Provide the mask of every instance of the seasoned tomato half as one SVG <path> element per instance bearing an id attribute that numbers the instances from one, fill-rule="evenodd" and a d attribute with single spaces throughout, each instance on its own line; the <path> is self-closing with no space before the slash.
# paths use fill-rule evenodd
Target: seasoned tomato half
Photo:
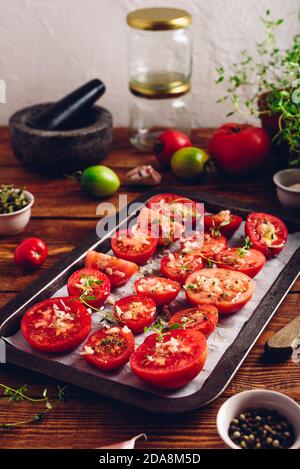
<path id="1" fill-rule="evenodd" d="M 249 214 L 246 221 L 245 231 L 252 244 L 252 247 L 262 252 L 267 258 L 271 258 L 280 253 L 286 243 L 288 236 L 288 229 L 282 220 L 272 215 L 260 212 L 254 212 Z"/>
<path id="2" fill-rule="evenodd" d="M 145 327 L 147 327 L 151 325 L 156 315 L 156 305 L 153 299 L 149 297 L 145 296 L 135 295 L 130 295 L 130 296 L 122 298 L 115 303 L 115 318 L 124 325 L 128 326 L 130 330 L 134 333 L 139 333 L 143 332 Z"/>
<path id="3" fill-rule="evenodd" d="M 91 317 L 84 304 L 75 297 L 59 297 L 45 300 L 38 303 L 30 308 L 23 317 L 21 323 L 21 330 L 24 337 L 33 348 L 45 352 L 56 353 L 68 351 L 77 347 L 89 334 L 91 327 Z"/>
<path id="4" fill-rule="evenodd" d="M 254 283 L 252 279 L 245 274 L 235 271 L 219 268 L 203 269 L 190 275 L 186 281 L 185 286 L 185 290 L 187 298 L 192 304 L 211 304 L 217 307 L 219 313 L 233 313 L 239 311 L 252 297 L 254 290 Z"/>
<path id="5" fill-rule="evenodd" d="M 202 269 L 203 265 L 202 257 L 198 254 L 190 253 L 185 254 L 180 251 L 173 253 L 169 253 L 169 255 L 162 258 L 161 261 L 161 271 L 165 276 L 182 284 L 183 284 L 189 275 L 193 272 Z"/>
<path id="6" fill-rule="evenodd" d="M 131 356 L 130 363 L 133 372 L 142 380 L 153 387 L 163 389 L 175 389 L 183 387 L 196 377 L 203 367 L 207 356 L 207 348 L 205 336 L 200 332 L 192 330 L 172 330 L 161 337 L 157 334 L 152 334 L 146 338 L 143 344 L 139 346 Z"/>
<path id="7" fill-rule="evenodd" d="M 88 363 L 104 371 L 111 371 L 120 368 L 126 364 L 134 350 L 134 338 L 131 331 L 126 327 L 111 326 L 113 327 L 98 330 L 89 337 L 82 350 L 81 354 Z"/>
<path id="8" fill-rule="evenodd" d="M 244 250 L 240 248 L 227 248 L 215 256 L 215 260 L 218 267 L 238 271 L 247 275 L 252 278 L 258 274 L 262 269 L 266 261 L 265 255 L 261 252 L 255 249 Z"/>
<path id="9" fill-rule="evenodd" d="M 215 232 L 219 231 L 220 233 L 228 238 L 232 236 L 242 223 L 242 219 L 239 215 L 234 214 L 229 210 L 223 210 L 218 213 L 211 215 L 205 215 L 204 220 L 204 225 L 205 231 L 211 231 Z"/>
<path id="10" fill-rule="evenodd" d="M 146 263 L 154 253 L 157 245 L 157 239 L 153 238 L 146 234 L 138 230 L 131 231 L 125 230 L 116 233 L 113 237 L 111 241 L 111 246 L 114 253 L 118 258 L 124 259 L 135 263 L 139 265 L 142 265 Z"/>
<path id="11" fill-rule="evenodd" d="M 165 305 L 168 304 L 176 298 L 180 290 L 181 286 L 178 282 L 166 278 L 160 277 L 150 276 L 137 280 L 134 284 L 134 286 L 137 294 L 142 296 L 145 295 L 151 297 L 154 301 L 157 306 Z"/>
<path id="12" fill-rule="evenodd" d="M 98 269 L 106 274 L 109 280 L 112 287 L 117 287 L 126 284 L 129 279 L 135 274 L 138 269 L 138 267 L 135 263 L 128 261 L 106 254 L 94 251 L 88 251 L 86 255 L 85 262 L 85 267 L 87 268 Z"/>
<path id="13" fill-rule="evenodd" d="M 177 312 L 173 315 L 169 321 L 169 325 L 171 326 L 178 323 L 185 329 L 190 329 L 198 331 L 202 333 L 207 337 L 214 331 L 217 325 L 218 321 L 218 311 L 216 307 L 212 305 L 208 304 L 201 304 L 194 307 L 185 309 Z"/>
<path id="14" fill-rule="evenodd" d="M 89 305 L 95 308 L 99 308 L 103 305 L 110 293 L 110 283 L 108 278 L 105 274 L 98 270 L 94 269 L 84 269 L 86 268 L 75 271 L 68 279 L 67 286 L 68 292 L 70 296 L 75 296 L 80 297 Z"/>

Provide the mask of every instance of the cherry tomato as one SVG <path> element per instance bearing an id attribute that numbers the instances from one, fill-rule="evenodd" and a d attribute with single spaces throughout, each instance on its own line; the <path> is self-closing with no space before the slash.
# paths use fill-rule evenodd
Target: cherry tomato
<path id="1" fill-rule="evenodd" d="M 202 269 L 203 265 L 202 259 L 200 255 L 191 253 L 184 254 L 180 251 L 173 253 L 169 253 L 169 255 L 162 258 L 161 261 L 161 270 L 162 274 L 171 279 L 183 284 L 189 275 L 193 272 Z"/>
<path id="2" fill-rule="evenodd" d="M 37 269 L 44 262 L 47 257 L 48 253 L 47 247 L 43 240 L 38 238 L 30 237 L 21 242 L 17 247 L 14 254 L 14 258 L 16 265 L 20 267 L 25 271 L 32 271 Z"/>
<path id="3" fill-rule="evenodd" d="M 233 313 L 239 311 L 252 297 L 254 290 L 254 284 L 252 279 L 243 273 L 220 268 L 208 268 L 191 274 L 186 281 L 185 286 L 185 290 L 187 298 L 191 303 L 196 305 L 201 304 L 211 304 L 217 307 L 219 313 Z"/>
<path id="4" fill-rule="evenodd" d="M 147 327 L 151 325 L 153 321 L 156 314 L 156 305 L 154 301 L 151 297 L 136 295 L 130 295 L 132 296 L 125 297 L 119 300 L 115 304 L 115 317 L 118 321 L 127 326 L 133 333 L 137 334 L 143 332 L 145 327 Z"/>
<path id="5" fill-rule="evenodd" d="M 84 268 L 76 271 L 72 274 L 68 280 L 67 284 L 68 294 L 72 296 L 82 297 L 85 302 L 89 305 L 95 308 L 99 308 L 103 305 L 110 293 L 110 283 L 108 277 L 104 274 L 98 270 L 94 269 L 88 269 Z"/>
<path id="6" fill-rule="evenodd" d="M 133 231 L 135 232 L 123 230 L 115 234 L 111 241 L 111 246 L 113 251 L 116 256 L 122 259 L 134 262 L 139 265 L 142 265 L 146 263 L 154 253 L 157 245 L 157 239 L 153 238 L 142 232 L 138 230 Z"/>
<path id="7" fill-rule="evenodd" d="M 143 295 L 150 296 L 154 301 L 157 306 L 165 305 L 168 304 L 176 298 L 180 290 L 180 284 L 175 281 L 161 277 L 149 276 L 149 277 L 138 279 L 134 284 L 135 289 L 138 295 Z"/>
<path id="8" fill-rule="evenodd" d="M 128 362 L 130 357 L 134 350 L 134 339 L 132 333 L 126 326 L 122 328 L 117 326 L 113 326 L 109 328 L 104 328 L 97 331 L 90 336 L 84 346 L 81 354 L 88 363 L 103 371 L 110 371 L 121 368 L 123 366 Z"/>
<path id="9" fill-rule="evenodd" d="M 97 269 L 105 273 L 109 280 L 112 287 L 117 287 L 126 284 L 129 279 L 138 270 L 138 266 L 135 263 L 114 257 L 107 254 L 101 253 L 94 251 L 88 251 L 86 255 L 85 262 L 85 267 L 88 268 Z"/>
<path id="10" fill-rule="evenodd" d="M 194 227 L 197 219 L 203 215 L 201 207 L 202 204 L 197 203 L 191 199 L 185 197 L 170 193 L 164 193 L 166 194 L 161 194 L 151 197 L 147 203 L 147 207 L 168 217 L 170 217 L 173 222 L 176 222 L 182 225 L 184 223 L 190 222 L 191 227 Z"/>
<path id="11" fill-rule="evenodd" d="M 272 215 L 260 212 L 254 212 L 249 214 L 246 221 L 245 231 L 252 244 L 252 247 L 262 252 L 267 258 L 271 258 L 281 252 L 288 238 L 288 229 L 282 220 Z"/>
<path id="12" fill-rule="evenodd" d="M 83 303 L 74 297 L 67 297 L 61 298 L 57 297 L 42 301 L 36 304 L 28 310 L 26 312 L 21 321 L 21 330 L 24 337 L 33 348 L 45 352 L 56 353 L 68 351 L 77 347 L 89 334 L 91 327 L 91 317 Z"/>
<path id="13" fill-rule="evenodd" d="M 147 202 L 147 207 L 153 210 L 159 211 L 163 211 L 166 207 L 168 208 L 171 202 L 179 197 L 175 194 L 171 193 L 161 193 L 163 194 L 158 194 L 151 197 Z"/>
<path id="14" fill-rule="evenodd" d="M 198 331 L 204 334 L 206 338 L 215 330 L 218 322 L 218 311 L 216 307 L 212 305 L 208 304 L 201 304 L 192 308 L 188 308 L 177 312 L 170 318 L 169 325 L 171 326 L 177 323 L 182 325 L 184 329 L 190 329 Z"/>
<path id="15" fill-rule="evenodd" d="M 229 238 L 232 236 L 242 223 L 242 218 L 239 216 L 231 213 L 230 210 L 223 210 L 218 213 L 213 215 L 204 215 L 204 225 L 205 231 L 215 230 L 219 230 L 221 234 Z"/>
<path id="16" fill-rule="evenodd" d="M 181 132 L 176 130 L 166 130 L 160 134 L 154 144 L 153 150 L 159 162 L 165 167 L 170 167 L 171 158 L 174 153 L 181 148 L 187 147 L 192 145 L 190 140 L 188 136 Z"/>
<path id="17" fill-rule="evenodd" d="M 207 346 L 205 337 L 202 333 L 192 330 L 172 330 L 161 337 L 157 334 L 152 334 L 145 339 L 144 343 L 137 348 L 130 358 L 130 364 L 133 372 L 142 380 L 153 387 L 163 389 L 177 389 L 184 386 L 198 375 L 205 363 L 207 355 Z"/>
<path id="18" fill-rule="evenodd" d="M 220 166 L 223 170 L 232 175 L 244 175 L 252 172 L 260 167 L 266 160 L 270 153 L 271 147 L 271 141 L 269 135 L 264 129 L 246 124 L 228 123 L 221 126 L 213 135 L 209 144 L 209 152 L 212 157 Z"/>
<path id="19" fill-rule="evenodd" d="M 215 235 L 210 232 L 202 234 L 195 233 L 181 240 L 181 246 L 182 252 L 187 253 L 193 253 L 201 255 L 205 260 L 209 259 L 213 259 L 214 255 L 220 252 L 227 247 L 227 238 L 221 235 Z"/>
<path id="20" fill-rule="evenodd" d="M 157 239 L 157 243 L 159 246 L 164 245 L 168 245 L 173 242 L 179 239 L 183 235 L 184 231 L 184 227 L 182 224 L 172 220 L 170 216 L 166 216 L 163 212 L 153 210 L 146 207 L 143 207 L 138 217 L 138 229 L 144 233 L 146 233 L 152 238 Z"/>
<path id="21" fill-rule="evenodd" d="M 246 251 L 240 248 L 236 248 L 232 247 L 224 250 L 215 256 L 215 260 L 218 267 L 241 272 L 247 275 L 252 278 L 258 274 L 261 270 L 266 262 L 266 258 L 263 253 L 255 249 L 249 249 Z"/>

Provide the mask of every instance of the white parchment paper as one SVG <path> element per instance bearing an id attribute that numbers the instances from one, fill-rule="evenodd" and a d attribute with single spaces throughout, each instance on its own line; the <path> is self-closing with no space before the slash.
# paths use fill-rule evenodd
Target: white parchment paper
<path id="1" fill-rule="evenodd" d="M 204 368 L 194 380 L 185 387 L 179 390 L 170 392 L 151 390 L 138 379 L 131 371 L 129 364 L 125 365 L 121 370 L 111 373 L 104 373 L 88 365 L 80 355 L 82 344 L 77 350 L 62 355 L 50 356 L 50 359 L 57 361 L 78 369 L 85 370 L 90 374 L 98 375 L 110 380 L 120 382 L 129 386 L 144 389 L 158 395 L 175 398 L 191 395 L 199 391 L 228 347 L 232 344 L 245 322 L 250 318 L 252 313 L 286 264 L 300 245 L 300 231 L 289 235 L 288 241 L 285 247 L 278 257 L 267 262 L 263 269 L 255 278 L 255 292 L 248 304 L 237 313 L 221 317 L 215 332 L 208 338 L 208 357 Z M 143 267 L 139 271 L 125 286 L 115 290 L 110 296 L 115 300 L 127 295 L 134 293 L 133 284 L 136 279 L 143 276 L 159 274 L 160 258 L 168 253 L 162 250 L 150 263 Z M 15 335 L 5 339 L 11 344 L 17 348 L 43 357 L 45 354 L 34 351 L 24 339 L 19 330 Z M 174 312 L 190 306 L 186 301 L 183 289 L 177 298 L 170 306 L 170 311 Z M 244 222 L 239 229 L 231 239 L 229 245 L 241 245 L 244 234 Z M 93 324 L 92 332 L 100 327 L 99 313 L 92 313 Z M 67 290 L 65 285 L 52 296 L 67 296 Z M 136 346 L 140 345 L 145 338 L 145 334 L 141 334 L 136 337 Z M 113 306 L 106 303 L 105 310 L 113 310 Z M 172 251 L 179 247 L 173 246 Z"/>

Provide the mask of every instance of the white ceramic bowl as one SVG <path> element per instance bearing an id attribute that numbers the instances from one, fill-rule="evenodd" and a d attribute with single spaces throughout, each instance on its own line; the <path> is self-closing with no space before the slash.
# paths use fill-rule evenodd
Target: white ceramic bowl
<path id="1" fill-rule="evenodd" d="M 277 194 L 278 198 L 282 205 L 291 208 L 300 208 L 300 191 L 298 190 L 292 189 L 288 186 L 298 183 L 300 184 L 300 169 L 296 168 L 292 169 L 288 169 L 277 172 L 273 177 L 273 180 L 276 186 Z"/>
<path id="2" fill-rule="evenodd" d="M 229 425 L 232 420 L 247 409 L 256 408 L 263 408 L 277 411 L 291 423 L 294 428 L 295 434 L 295 441 L 290 449 L 300 449 L 300 405 L 295 401 L 284 394 L 270 390 L 258 389 L 254 390 L 244 391 L 233 396 L 223 403 L 218 412 L 217 417 L 217 428 L 220 436 L 228 447 L 235 449 L 242 449 L 232 441 L 228 434 Z"/>
<path id="3" fill-rule="evenodd" d="M 34 203 L 34 197 L 29 191 L 24 191 L 27 199 L 28 203 L 25 207 L 18 211 L 6 214 L 0 214 L 0 236 L 10 236 L 16 234 L 20 232 L 25 228 L 28 223 L 30 219 L 31 213 L 31 208 Z"/>

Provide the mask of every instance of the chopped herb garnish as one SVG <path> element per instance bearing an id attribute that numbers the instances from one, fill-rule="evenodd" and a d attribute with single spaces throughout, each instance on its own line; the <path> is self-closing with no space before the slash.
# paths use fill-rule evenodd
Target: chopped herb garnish
<path id="1" fill-rule="evenodd" d="M 5 214 L 12 213 L 18 211 L 27 206 L 29 202 L 28 201 L 24 189 L 17 189 L 12 185 L 0 185 L 0 214 Z"/>
<path id="2" fill-rule="evenodd" d="M 248 252 L 251 247 L 252 244 L 248 236 L 245 238 L 245 242 L 243 247 L 242 248 L 238 248 L 237 251 L 239 256 L 242 257 Z"/>

